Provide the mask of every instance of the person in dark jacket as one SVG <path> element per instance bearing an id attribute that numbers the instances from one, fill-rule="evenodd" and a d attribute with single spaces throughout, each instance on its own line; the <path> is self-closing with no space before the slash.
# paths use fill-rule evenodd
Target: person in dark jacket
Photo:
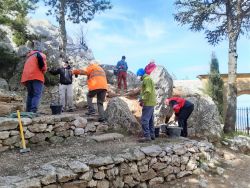
<path id="1" fill-rule="evenodd" d="M 124 88 L 124 92 L 127 92 L 127 74 L 128 66 L 126 60 L 125 62 L 126 58 L 125 55 L 124 57 L 123 55 L 121 60 L 117 62 L 116 68 L 118 71 L 118 93 L 120 92 L 122 83 L 123 81 Z"/>
<path id="2" fill-rule="evenodd" d="M 72 79 L 73 81 L 72 75 L 72 71 L 68 61 L 64 61 L 62 67 L 55 69 L 53 69 L 49 70 L 50 73 L 54 75 L 60 75 L 59 93 L 60 97 L 60 103 L 63 107 L 62 111 L 63 110 L 64 111 L 69 110 L 67 111 L 72 112 L 73 110 L 73 92 Z"/>
<path id="3" fill-rule="evenodd" d="M 166 99 L 166 105 L 167 105 L 172 107 L 175 113 L 175 120 L 179 121 L 178 122 L 179 127 L 181 127 L 183 128 L 181 134 L 181 136 L 186 137 L 188 136 L 187 127 L 187 120 L 191 114 L 194 109 L 194 104 L 187 100 L 183 98 L 177 97 L 174 97 Z"/>

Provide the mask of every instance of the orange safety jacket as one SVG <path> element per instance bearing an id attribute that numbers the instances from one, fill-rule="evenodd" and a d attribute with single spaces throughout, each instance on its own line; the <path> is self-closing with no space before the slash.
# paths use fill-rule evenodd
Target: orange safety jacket
<path id="1" fill-rule="evenodd" d="M 24 65 L 23 73 L 22 74 L 21 83 L 24 84 L 28 81 L 33 80 L 38 80 L 44 83 L 44 75 L 47 70 L 47 68 L 46 55 L 38 51 L 35 50 L 30 52 L 27 55 L 27 59 Z M 38 64 L 37 53 L 41 53 L 40 54 L 42 57 L 44 62 L 44 66 L 43 66 L 42 70 L 40 69 Z"/>
<path id="2" fill-rule="evenodd" d="M 101 67 L 97 64 L 91 64 L 86 68 L 82 70 L 78 69 L 72 71 L 72 73 L 77 75 L 79 74 L 83 75 L 87 75 L 87 82 L 89 91 L 100 89 L 106 89 L 107 91 L 108 87 L 107 80 L 105 72 L 102 67 Z"/>

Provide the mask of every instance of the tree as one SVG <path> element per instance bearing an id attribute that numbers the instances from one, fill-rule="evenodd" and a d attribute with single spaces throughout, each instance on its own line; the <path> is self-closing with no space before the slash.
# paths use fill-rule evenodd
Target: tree
<path id="1" fill-rule="evenodd" d="M 236 114 L 237 102 L 237 90 L 236 86 L 237 66 L 237 42 L 240 35 L 244 35 L 249 31 L 250 27 L 250 0 L 176 0 L 175 5 L 178 11 L 175 15 L 175 20 L 183 25 L 190 24 L 190 30 L 196 32 L 205 31 L 206 38 L 210 44 L 215 45 L 225 39 L 229 40 L 228 55 L 228 72 L 227 95 L 227 100 L 225 116 L 225 121 L 224 131 L 226 133 L 235 131 Z"/>
<path id="2" fill-rule="evenodd" d="M 217 106 L 221 117 L 223 117 L 223 86 L 224 84 L 222 79 L 220 75 L 219 69 L 219 65 L 218 60 L 214 53 L 212 55 L 210 66 L 210 71 L 208 83 L 208 93 L 209 95 L 213 100 Z"/>
<path id="3" fill-rule="evenodd" d="M 0 24 L 3 25 L 9 26 L 10 28 L 14 30 L 14 38 L 13 36 L 14 42 L 18 45 L 20 45 L 25 43 L 29 36 L 26 30 L 26 26 L 27 20 L 26 22 L 26 17 L 29 11 L 34 10 L 34 3 L 36 3 L 36 0 L 0 0 Z M 4 37 L 5 33 L 1 30 L 1 36 Z"/>
<path id="4" fill-rule="evenodd" d="M 82 22 L 86 23 L 94 18 L 94 15 L 99 12 L 105 11 L 106 9 L 110 9 L 112 8 L 111 3 L 107 0 L 43 0 L 45 3 L 45 5 L 50 7 L 50 10 L 48 11 L 48 15 L 55 15 L 57 20 L 58 21 L 61 34 L 61 46 L 60 48 L 62 57 L 64 58 L 66 57 L 67 35 L 65 24 L 66 20 L 66 15 L 68 20 L 74 23 L 78 23 Z"/>

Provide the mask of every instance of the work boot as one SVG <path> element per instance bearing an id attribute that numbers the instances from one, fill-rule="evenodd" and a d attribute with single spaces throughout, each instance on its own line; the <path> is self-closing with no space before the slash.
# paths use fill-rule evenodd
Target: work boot
<path id="1" fill-rule="evenodd" d="M 139 142 L 141 143 L 146 142 L 150 142 L 151 140 L 151 138 L 149 137 L 141 137 L 143 138 L 139 138 L 138 141 Z"/>

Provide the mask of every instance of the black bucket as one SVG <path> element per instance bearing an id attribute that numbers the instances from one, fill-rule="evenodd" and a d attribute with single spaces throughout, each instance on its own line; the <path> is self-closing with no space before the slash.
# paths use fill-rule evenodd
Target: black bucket
<path id="1" fill-rule="evenodd" d="M 180 137 L 182 129 L 181 127 L 172 126 L 168 126 L 167 129 L 167 135 L 169 135 L 171 137 Z"/>
<path id="2" fill-rule="evenodd" d="M 155 137 L 159 137 L 160 128 L 159 127 L 155 127 Z"/>
<path id="3" fill-rule="evenodd" d="M 51 110 L 53 115 L 60 114 L 61 114 L 62 110 L 62 105 L 50 105 Z"/>

